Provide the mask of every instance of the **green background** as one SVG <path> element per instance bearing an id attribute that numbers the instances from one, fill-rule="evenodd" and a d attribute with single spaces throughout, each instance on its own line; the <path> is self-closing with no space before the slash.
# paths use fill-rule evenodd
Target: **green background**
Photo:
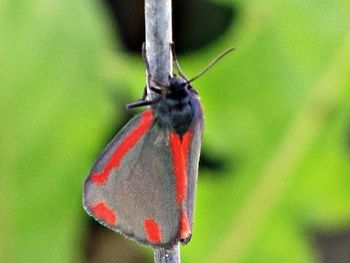
<path id="1" fill-rule="evenodd" d="M 179 57 L 182 68 L 189 77 L 195 75 L 217 54 L 228 47 L 235 46 L 237 51 L 227 57 L 194 84 L 199 91 L 205 111 L 204 149 L 212 155 L 227 160 L 228 166 L 222 171 L 200 170 L 192 242 L 181 250 L 182 262 L 322 262 L 322 253 L 314 240 L 317 233 L 337 234 L 350 232 L 350 4 L 348 0 L 327 1 L 307 0 L 232 1 L 216 0 L 240 8 L 238 19 L 219 39 L 202 49 Z M 22 1 L 0 0 L 0 262 L 86 262 L 85 241 L 89 228 L 89 220 L 81 205 L 82 183 L 94 160 L 113 128 L 123 118 L 125 101 L 120 101 L 119 95 L 130 92 L 130 100 L 139 99 L 145 82 L 145 70 L 140 55 L 127 54 L 113 36 L 108 13 L 100 2 L 73 0 Z M 140 246 L 139 251 L 152 261 L 152 250 Z"/>

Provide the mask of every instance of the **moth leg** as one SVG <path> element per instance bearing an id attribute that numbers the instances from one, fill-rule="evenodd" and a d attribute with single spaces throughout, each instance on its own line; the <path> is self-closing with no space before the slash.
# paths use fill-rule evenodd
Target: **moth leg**
<path id="1" fill-rule="evenodd" d="M 159 94 L 161 93 L 161 90 L 154 88 L 151 84 L 151 75 L 149 72 L 149 64 L 147 59 L 146 52 L 145 43 L 143 43 L 142 48 L 142 54 L 143 60 L 146 66 L 147 74 L 147 84 L 144 88 L 142 97 L 138 100 L 127 104 L 126 107 L 128 109 L 144 106 L 150 105 L 160 100 L 156 99 L 146 100 L 146 99 L 148 95 L 147 88 L 148 86 L 150 90 Z"/>
<path id="2" fill-rule="evenodd" d="M 150 70 L 149 64 L 147 59 L 146 50 L 146 44 L 147 43 L 143 42 L 142 47 L 142 54 L 143 60 L 145 64 L 148 75 L 151 74 L 148 72 L 150 72 L 149 68 Z"/>
<path id="3" fill-rule="evenodd" d="M 152 76 L 150 72 L 150 69 L 146 53 L 146 44 L 147 43 L 143 42 L 142 47 L 142 56 L 144 63 L 146 67 L 147 75 L 147 86 L 145 88 L 144 94 L 145 98 L 144 96 L 145 99 L 147 95 L 147 87 L 151 87 L 152 86 L 151 84 Z"/>
<path id="4" fill-rule="evenodd" d="M 175 49 L 175 45 L 174 42 L 171 42 L 170 45 L 171 52 L 173 57 L 173 63 L 177 70 L 180 76 L 187 81 L 188 81 L 188 79 L 184 74 L 181 69 L 179 64 L 177 60 Z"/>
<path id="5" fill-rule="evenodd" d="M 129 109 L 137 107 L 146 106 L 151 105 L 157 102 L 162 98 L 160 97 L 154 98 L 150 100 L 146 100 L 147 96 L 147 86 L 145 86 L 142 98 L 134 102 L 128 103 L 126 106 L 127 109 Z M 150 90 L 158 94 L 161 94 L 161 90 L 158 89 L 154 87 L 150 86 Z"/>
<path id="6" fill-rule="evenodd" d="M 151 105 L 160 101 L 162 97 L 159 96 L 159 97 L 149 100 L 147 100 L 141 99 L 131 103 L 128 103 L 126 106 L 127 109 L 135 108 L 138 107 Z"/>

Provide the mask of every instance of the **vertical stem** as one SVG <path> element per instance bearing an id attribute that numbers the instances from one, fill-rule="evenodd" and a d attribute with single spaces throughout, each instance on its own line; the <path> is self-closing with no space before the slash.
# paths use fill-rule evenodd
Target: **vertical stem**
<path id="1" fill-rule="evenodd" d="M 170 49 L 170 44 L 172 41 L 172 13 L 171 0 L 145 0 L 145 21 L 146 43 L 146 54 L 149 65 L 149 72 L 154 80 L 164 84 L 168 84 L 168 79 L 169 75 L 172 75 L 172 59 Z M 154 249 L 154 263 L 180 263 L 180 252 L 179 245 L 175 244 L 172 249 L 167 250 L 163 249 Z M 148 89 L 148 93 L 151 98 L 159 95 Z"/>
<path id="2" fill-rule="evenodd" d="M 176 244 L 171 250 L 157 249 L 154 250 L 154 262 L 157 263 L 180 263 L 180 249 L 178 244 Z"/>
<path id="3" fill-rule="evenodd" d="M 172 59 L 170 49 L 170 44 L 172 41 L 172 13 L 171 0 L 145 0 L 145 23 L 147 60 L 148 60 L 150 68 L 150 72 L 154 80 L 155 80 L 161 83 L 168 84 L 168 76 L 172 74 Z M 148 94 L 152 94 L 150 91 Z"/>

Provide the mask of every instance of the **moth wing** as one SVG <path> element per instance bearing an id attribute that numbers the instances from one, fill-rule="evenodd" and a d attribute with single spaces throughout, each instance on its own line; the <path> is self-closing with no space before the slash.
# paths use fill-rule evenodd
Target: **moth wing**
<path id="1" fill-rule="evenodd" d="M 202 108 L 198 99 L 192 99 L 192 107 L 194 110 L 194 116 L 193 120 L 189 130 L 185 135 L 184 139 L 189 140 L 188 144 L 187 153 L 185 153 L 186 166 L 187 176 L 187 185 L 186 198 L 182 207 L 180 222 L 180 238 L 181 242 L 187 244 L 190 240 L 192 233 L 192 229 L 194 212 L 194 208 L 195 196 L 198 173 L 198 169 L 202 139 L 203 131 L 203 121 Z"/>
<path id="2" fill-rule="evenodd" d="M 194 204 L 195 194 L 196 190 L 196 186 L 198 174 L 198 166 L 199 162 L 200 152 L 202 137 L 202 130 L 201 125 L 197 124 L 193 129 L 193 133 L 192 140 L 190 145 L 187 170 L 188 174 L 188 182 L 187 197 L 185 205 L 185 209 L 187 216 L 190 229 L 192 229 L 193 220 Z"/>
<path id="3" fill-rule="evenodd" d="M 83 202 L 85 210 L 100 223 L 115 231 L 123 234 L 142 243 L 156 247 L 169 247 L 178 240 L 180 211 L 176 201 L 175 185 L 171 162 L 171 156 L 166 134 L 167 132 L 159 128 L 154 121 L 152 110 L 147 110 L 134 117 L 114 138 L 98 158 L 85 182 Z"/>

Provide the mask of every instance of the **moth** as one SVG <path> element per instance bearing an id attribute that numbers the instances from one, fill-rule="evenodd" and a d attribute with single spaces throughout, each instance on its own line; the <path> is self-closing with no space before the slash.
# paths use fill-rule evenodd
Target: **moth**
<path id="1" fill-rule="evenodd" d="M 169 84 L 156 82 L 150 73 L 145 47 L 142 52 L 148 75 L 146 87 L 142 99 L 127 105 L 128 108 L 144 106 L 148 107 L 129 121 L 99 155 L 84 183 L 83 198 L 83 206 L 87 213 L 103 225 L 143 244 L 158 248 L 169 248 L 178 242 L 186 244 L 190 241 L 192 233 L 194 203 L 199 161 L 203 130 L 203 112 L 198 93 L 192 86 L 191 82 L 203 74 L 222 57 L 233 49 L 228 50 L 217 58 L 199 74 L 190 80 L 183 74 L 177 61 L 173 45 L 170 45 L 174 63 L 180 76 L 169 76 Z M 149 96 L 148 91 L 153 92 L 156 96 Z"/>

